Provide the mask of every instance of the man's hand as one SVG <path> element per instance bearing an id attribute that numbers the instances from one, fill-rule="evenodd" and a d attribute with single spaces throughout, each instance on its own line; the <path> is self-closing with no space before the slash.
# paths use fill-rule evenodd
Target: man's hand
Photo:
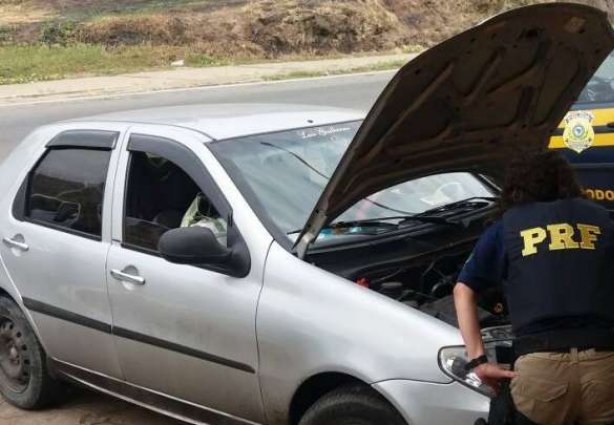
<path id="1" fill-rule="evenodd" d="M 480 379 L 484 383 L 492 388 L 498 393 L 500 388 L 500 379 L 514 379 L 518 374 L 512 371 L 506 370 L 495 364 L 489 363 L 484 363 L 475 368 L 473 371 Z"/>
<path id="2" fill-rule="evenodd" d="M 459 321 L 459 326 L 466 345 L 467 356 L 471 359 L 475 359 L 485 354 L 477 313 L 476 293 L 470 287 L 458 281 L 454 289 L 454 299 Z M 515 377 L 516 373 L 504 369 L 497 365 L 488 363 L 484 363 L 476 367 L 473 371 L 480 379 L 482 382 L 491 387 L 498 393 L 500 388 L 500 379 L 511 379 Z"/>

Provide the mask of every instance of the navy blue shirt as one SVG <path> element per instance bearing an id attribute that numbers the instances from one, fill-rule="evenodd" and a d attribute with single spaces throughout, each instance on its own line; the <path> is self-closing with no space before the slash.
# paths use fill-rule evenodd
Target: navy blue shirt
<path id="1" fill-rule="evenodd" d="M 503 230 L 503 222 L 499 220 L 486 229 L 478 241 L 471 255 L 464 266 L 459 276 L 458 280 L 477 292 L 490 288 L 501 285 L 506 278 L 507 272 L 507 258 L 505 248 Z"/>
<path id="2" fill-rule="evenodd" d="M 457 280 L 475 291 L 479 292 L 499 286 L 505 293 L 505 282 L 507 278 L 508 262 L 504 239 L 504 227 L 501 219 L 486 229 L 477 242 L 472 253 L 466 262 Z M 581 320 L 576 317 L 561 317 L 535 323 L 520 330 L 517 336 L 542 332 L 559 329 L 586 328 L 611 328 L 611 323 L 591 317 Z"/>

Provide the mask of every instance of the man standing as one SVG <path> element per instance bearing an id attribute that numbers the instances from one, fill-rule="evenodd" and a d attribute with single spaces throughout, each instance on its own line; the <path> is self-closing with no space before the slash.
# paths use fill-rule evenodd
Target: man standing
<path id="1" fill-rule="evenodd" d="M 571 166 L 555 152 L 550 151 L 526 155 L 512 162 L 509 167 L 500 200 L 501 217 L 482 235 L 459 277 L 454 293 L 460 328 L 471 360 L 468 365 L 482 381 L 497 389 L 501 379 L 511 378 L 511 393 L 518 413 L 517 422 L 527 421 L 542 425 L 593 424 L 614 424 L 614 226 L 606 210 L 584 198 Z M 509 307 L 517 358 L 514 372 L 504 370 L 486 359 L 476 311 L 477 300 L 481 291 L 500 283 L 503 287 Z"/>

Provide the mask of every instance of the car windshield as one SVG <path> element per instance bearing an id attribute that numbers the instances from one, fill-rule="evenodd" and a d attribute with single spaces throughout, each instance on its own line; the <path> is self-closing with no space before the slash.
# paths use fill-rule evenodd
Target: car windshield
<path id="1" fill-rule="evenodd" d="M 614 53 L 611 53 L 605 61 L 596 72 L 580 95 L 577 103 L 581 104 L 592 103 L 603 103 L 614 102 Z"/>
<path id="2" fill-rule="evenodd" d="M 251 204 L 280 230 L 294 239 L 304 225 L 348 146 L 358 129 L 360 122 L 338 124 L 293 130 L 210 143 L 209 145 Z M 354 205 L 339 217 L 335 223 L 371 222 L 371 228 L 379 221 L 399 221 L 418 214 L 423 215 L 442 206 L 469 199 L 494 196 L 485 183 L 475 175 L 463 172 L 455 172 L 428 176 L 412 180 L 371 195 Z M 390 230 L 391 223 L 384 223 L 383 230 Z"/>

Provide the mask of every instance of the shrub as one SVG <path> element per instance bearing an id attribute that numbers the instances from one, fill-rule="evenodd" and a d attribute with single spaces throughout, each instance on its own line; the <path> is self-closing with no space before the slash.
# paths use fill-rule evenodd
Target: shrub
<path id="1" fill-rule="evenodd" d="M 57 21 L 47 22 L 42 25 L 39 41 L 48 45 L 66 45 L 75 40 L 75 31 L 77 24 L 72 21 L 67 20 L 65 21 Z"/>

